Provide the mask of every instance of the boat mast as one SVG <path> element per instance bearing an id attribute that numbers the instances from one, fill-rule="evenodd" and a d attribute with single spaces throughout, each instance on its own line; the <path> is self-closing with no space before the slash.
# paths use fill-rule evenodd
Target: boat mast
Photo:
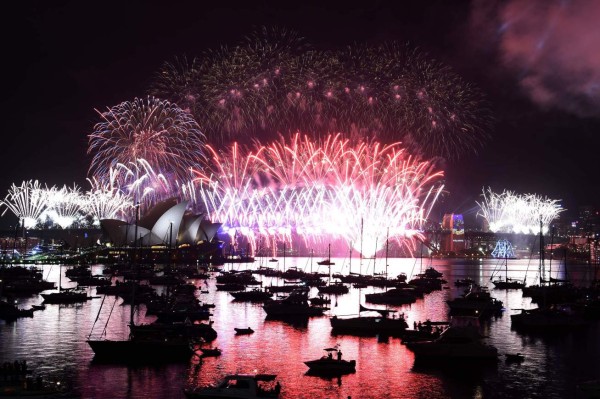
<path id="1" fill-rule="evenodd" d="M 543 281 L 544 283 L 545 281 L 545 277 L 544 256 L 544 247 L 543 230 L 543 226 L 541 216 L 540 217 L 540 261 L 539 265 L 540 281 L 540 287 Z"/>
<path id="2" fill-rule="evenodd" d="M 388 278 L 388 260 L 389 242 L 389 227 L 388 227 L 386 235 L 386 245 L 385 264 L 385 275 L 386 281 Z M 387 282 L 386 284 L 386 292 L 387 290 Z"/>
<path id="3" fill-rule="evenodd" d="M 554 233 L 554 229 L 551 225 L 550 230 L 550 235 L 551 239 L 550 248 L 549 270 L 549 281 L 551 281 L 552 275 L 552 270 L 551 265 L 552 267 L 553 249 L 553 243 Z"/>
<path id="4" fill-rule="evenodd" d="M 377 244 L 377 238 L 379 237 L 376 237 L 375 240 L 375 252 L 373 256 L 373 275 L 377 274 L 376 273 L 376 262 Z"/>
<path id="5" fill-rule="evenodd" d="M 505 281 L 508 282 L 508 253 L 509 252 L 505 251 Z"/>
<path id="6" fill-rule="evenodd" d="M 351 276 L 352 272 L 352 267 L 351 269 L 352 265 L 351 263 L 352 255 L 352 243 L 349 250 L 349 273 Z"/>
<path id="7" fill-rule="evenodd" d="M 361 217 L 361 221 L 360 240 L 360 256 L 359 271 L 359 275 L 362 275 L 362 268 L 363 250 L 362 246 L 363 244 L 363 220 Z"/>
<path id="8" fill-rule="evenodd" d="M 139 208 L 140 204 L 138 201 L 135 206 L 135 215 L 134 238 L 134 244 L 132 260 L 132 271 L 137 272 L 136 262 L 137 252 L 137 237 L 138 233 L 139 213 Z M 133 326 L 134 324 L 135 300 L 135 290 L 137 279 L 132 280 L 132 299 L 130 313 L 130 325 Z"/>

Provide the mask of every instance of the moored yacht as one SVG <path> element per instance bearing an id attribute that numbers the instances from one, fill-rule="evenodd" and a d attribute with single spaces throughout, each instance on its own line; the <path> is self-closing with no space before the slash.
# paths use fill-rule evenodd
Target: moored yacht
<path id="1" fill-rule="evenodd" d="M 425 361 L 430 360 L 457 360 L 494 361 L 498 361 L 498 352 L 495 347 L 482 342 L 482 337 L 479 331 L 478 317 L 461 317 L 459 318 L 453 318 L 451 325 L 445 330 L 441 334 L 437 339 L 431 341 L 411 342 L 407 342 L 406 345 L 415 355 L 415 360 Z"/>
<path id="2" fill-rule="evenodd" d="M 319 316 L 323 315 L 325 308 L 311 305 L 308 299 L 308 287 L 301 287 L 293 290 L 286 298 L 279 300 L 270 300 L 264 303 L 263 308 L 269 317 L 300 317 Z"/>
<path id="3" fill-rule="evenodd" d="M 378 335 L 401 336 L 408 326 L 403 314 L 396 315 L 394 310 L 364 308 L 361 304 L 358 317 L 343 317 L 333 316 L 330 320 L 333 333 L 340 333 L 362 335 Z M 377 316 L 365 316 L 360 313 L 365 312 L 370 312 L 378 312 Z"/>

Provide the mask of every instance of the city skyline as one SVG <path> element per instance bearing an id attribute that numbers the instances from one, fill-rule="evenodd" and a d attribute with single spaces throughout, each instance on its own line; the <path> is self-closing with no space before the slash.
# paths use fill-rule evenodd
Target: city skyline
<path id="1" fill-rule="evenodd" d="M 486 132 L 490 137 L 477 152 L 464 154 L 457 160 L 441 160 L 448 194 L 437 203 L 441 213 L 463 213 L 472 215 L 484 188 L 536 194 L 559 200 L 569 215 L 576 215 L 580 205 L 597 205 L 598 188 L 592 183 L 596 142 L 593 132 L 598 126 L 592 75 L 587 83 L 588 92 L 573 93 L 574 81 L 558 80 L 534 61 L 523 62 L 523 50 L 511 47 L 520 23 L 530 20 L 525 39 L 538 40 L 538 53 L 528 56 L 555 63 L 558 72 L 567 67 L 562 56 L 553 58 L 547 47 L 557 54 L 566 49 L 557 35 L 579 35 L 574 23 L 579 18 L 582 26 L 587 27 L 580 2 L 571 2 L 563 9 L 555 4 L 541 8 L 540 14 L 553 17 L 545 36 L 540 38 L 535 28 L 545 24 L 517 1 L 486 8 L 482 2 L 461 1 L 450 4 L 435 2 L 394 5 L 379 1 L 362 8 L 343 8 L 341 4 L 288 6 L 265 3 L 258 7 L 235 4 L 220 6 L 197 5 L 180 9 L 164 9 L 158 4 L 133 3 L 119 7 L 116 14 L 110 4 L 94 11 L 72 1 L 56 7 L 39 4 L 14 5 L 14 20 L 3 37 L 17 37 L 8 46 L 13 62 L 5 66 L 9 95 L 3 100 L 6 140 L 2 156 L 4 174 L 0 181 L 0 190 L 6 193 L 11 184 L 32 179 L 52 185 L 78 184 L 84 187 L 91 156 L 86 154 L 89 135 L 98 121 L 98 110 L 146 96 L 150 84 L 163 64 L 181 56 L 195 57 L 207 50 L 234 44 L 260 26 L 277 26 L 294 30 L 318 48 L 338 48 L 355 43 L 373 43 L 381 40 L 405 42 L 452 68 L 464 81 L 477 87 L 485 94 L 487 104 L 495 121 Z M 574 47 L 592 46 L 590 31 Z M 589 7 L 588 14 L 597 15 L 595 7 Z M 594 66 L 591 57 L 582 64 Z"/>

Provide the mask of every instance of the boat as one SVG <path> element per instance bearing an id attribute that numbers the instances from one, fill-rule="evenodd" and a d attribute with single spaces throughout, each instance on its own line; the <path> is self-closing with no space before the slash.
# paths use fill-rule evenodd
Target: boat
<path id="1" fill-rule="evenodd" d="M 505 361 L 508 363 L 520 363 L 524 361 L 525 357 L 524 355 L 519 352 L 515 354 L 508 354 L 510 353 L 505 354 Z"/>
<path id="2" fill-rule="evenodd" d="M 340 282 L 333 282 L 335 283 L 330 283 L 326 285 L 318 286 L 317 288 L 319 293 L 322 294 L 331 294 L 338 295 L 345 294 L 349 292 L 349 288 L 347 286 Z"/>
<path id="3" fill-rule="evenodd" d="M 222 352 L 221 349 L 217 348 L 201 348 L 199 349 L 202 353 L 202 356 L 205 357 L 216 357 L 221 356 Z"/>
<path id="4" fill-rule="evenodd" d="M 414 288 L 406 286 L 407 287 L 400 287 L 391 289 L 383 292 L 367 294 L 365 296 L 365 301 L 371 303 L 378 304 L 397 305 L 410 304 L 416 302 L 418 296 Z"/>
<path id="5" fill-rule="evenodd" d="M 398 336 L 402 336 L 403 332 L 409 327 L 403 314 L 396 315 L 394 310 L 380 309 L 369 309 L 359 305 L 359 317 L 343 317 L 333 316 L 330 320 L 333 333 L 343 333 L 357 335 L 375 335 Z M 377 312 L 378 316 L 365 316 L 360 314 L 363 312 Z"/>
<path id="6" fill-rule="evenodd" d="M 335 265 L 335 262 L 332 262 L 331 259 L 331 244 L 329 244 L 328 247 L 328 255 L 327 259 L 322 260 L 317 262 L 318 265 L 323 265 L 328 266 Z"/>
<path id="7" fill-rule="evenodd" d="M 325 355 L 320 358 L 315 360 L 305 361 L 305 365 L 309 367 L 309 371 L 316 374 L 339 375 L 351 373 L 355 372 L 356 362 L 355 360 L 346 360 L 342 359 L 342 353 L 338 346 L 331 348 L 325 348 L 326 355 Z"/>
<path id="8" fill-rule="evenodd" d="M 461 279 L 457 279 L 454 284 L 457 287 L 468 287 L 475 284 L 475 282 L 473 279 L 466 277 L 468 278 Z"/>
<path id="9" fill-rule="evenodd" d="M 173 334 L 165 334 L 162 330 L 146 334 L 137 332 L 135 328 L 134 315 L 135 307 L 136 285 L 132 284 L 129 324 L 130 332 L 128 339 L 106 339 L 106 327 L 100 336 L 92 337 L 93 328 L 86 341 L 94 353 L 93 361 L 97 362 L 131 364 L 150 364 L 172 362 L 182 362 L 189 361 L 193 353 L 193 346 L 185 335 Z M 137 228 L 139 217 L 139 205 L 136 209 L 136 230 L 133 237 L 137 237 Z M 135 262 L 136 255 L 135 252 L 133 256 L 132 268 L 135 272 L 137 266 Z M 102 309 L 101 305 L 98 311 L 99 316 Z"/>
<path id="10" fill-rule="evenodd" d="M 248 335 L 254 333 L 254 331 L 252 328 L 248 327 L 246 328 L 234 328 L 235 332 L 236 330 L 236 335 Z"/>
<path id="11" fill-rule="evenodd" d="M 87 295 L 86 292 L 71 288 L 65 289 L 61 288 L 61 280 L 62 272 L 63 271 L 59 270 L 58 292 L 48 293 L 44 294 L 43 292 L 41 295 L 45 301 L 42 302 L 49 304 L 68 304 L 79 303 L 84 302 L 92 298 Z"/>
<path id="12" fill-rule="evenodd" d="M 559 305 L 552 305 L 531 309 L 521 309 L 521 313 L 511 315 L 511 326 L 518 330 L 542 333 L 555 333 L 561 331 L 569 331 L 573 329 L 587 326 L 590 322 L 581 313 L 574 311 L 570 305 L 563 304 Z"/>
<path id="13" fill-rule="evenodd" d="M 529 289 L 540 289 L 543 302 L 538 308 L 528 309 L 518 309 L 521 313 L 511 315 L 511 328 L 522 331 L 543 334 L 549 334 L 568 331 L 589 325 L 589 321 L 584 317 L 583 313 L 574 310 L 573 306 L 569 304 L 558 304 L 546 301 L 551 295 L 550 288 L 558 286 L 549 286 L 543 284 L 545 271 L 544 262 L 544 251 L 542 222 L 540 219 L 540 242 L 539 253 L 540 255 L 539 266 L 540 285 L 536 287 L 526 287 Z M 523 296 L 526 296 L 526 289 L 523 289 Z"/>
<path id="14" fill-rule="evenodd" d="M 59 292 L 43 294 L 40 295 L 44 298 L 43 304 L 68 304 L 79 303 L 84 302 L 91 298 L 84 292 L 74 289 L 61 289 L 59 288 Z"/>
<path id="15" fill-rule="evenodd" d="M 195 340 L 200 339 L 206 342 L 214 341 L 217 337 L 217 333 L 212 326 L 212 322 L 206 323 L 194 323 L 189 320 L 184 322 L 162 323 L 158 321 L 148 324 L 129 325 L 130 331 L 133 336 L 139 339 L 151 339 L 155 337 L 172 338 L 185 338 L 191 340 Z"/>
<path id="16" fill-rule="evenodd" d="M 446 301 L 452 313 L 456 315 L 460 313 L 471 316 L 477 316 L 484 317 L 492 315 L 502 311 L 503 307 L 503 302 L 495 298 L 492 298 L 488 290 L 484 287 L 475 286 L 468 290 L 460 297 Z"/>
<path id="17" fill-rule="evenodd" d="M 33 317 L 34 308 L 28 309 L 20 309 L 15 305 L 11 303 L 4 301 L 0 301 L 0 319 L 8 321 L 13 321 L 17 319 L 23 317 Z"/>
<path id="18" fill-rule="evenodd" d="M 415 361 L 425 361 L 442 362 L 446 360 L 455 361 L 498 361 L 498 352 L 495 347 L 482 342 L 482 337 L 479 331 L 479 319 L 476 317 L 456 317 L 452 319 L 449 327 L 443 331 L 437 339 L 429 341 L 407 342 L 406 345 L 415 355 Z"/>
<path id="19" fill-rule="evenodd" d="M 260 289 L 255 288 L 247 291 L 240 291 L 230 292 L 236 301 L 262 302 L 267 300 L 272 299 L 273 293 L 265 291 Z"/>
<path id="20" fill-rule="evenodd" d="M 311 305 L 308 298 L 309 287 L 298 287 L 291 291 L 287 297 L 279 300 L 270 300 L 264 303 L 263 308 L 269 317 L 301 317 L 320 316 L 324 314 L 325 308 L 317 306 Z"/>
<path id="21" fill-rule="evenodd" d="M 402 343 L 422 341 L 431 341 L 437 339 L 441 334 L 444 330 L 450 323 L 446 321 L 433 321 L 427 320 L 424 322 L 414 323 L 414 329 L 408 330 L 410 329 L 405 330 L 401 337 Z"/>
<path id="22" fill-rule="evenodd" d="M 323 294 L 319 294 L 319 295 L 315 297 L 309 298 L 310 303 L 313 305 L 327 305 L 331 303 L 331 299 L 327 297 L 326 298 Z"/>
<path id="23" fill-rule="evenodd" d="M 279 382 L 276 382 L 276 375 L 268 374 L 256 374 L 252 375 L 240 374 L 228 375 L 215 387 L 200 387 L 192 389 L 184 390 L 185 396 L 190 399 L 210 398 L 219 399 L 248 399 L 271 398 L 279 398 L 281 388 Z"/>
<path id="24" fill-rule="evenodd" d="M 521 281 L 509 278 L 508 275 L 508 257 L 505 257 L 505 280 L 500 279 L 492 282 L 497 289 L 521 289 L 525 287 L 525 281 Z"/>

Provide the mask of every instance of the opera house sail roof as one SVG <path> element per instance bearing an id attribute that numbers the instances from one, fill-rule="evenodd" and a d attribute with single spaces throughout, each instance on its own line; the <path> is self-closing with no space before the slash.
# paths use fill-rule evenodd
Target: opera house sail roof
<path id="1" fill-rule="evenodd" d="M 186 212 L 188 201 L 178 202 L 174 199 L 170 199 L 157 204 L 139 219 L 137 227 L 133 224 L 125 221 L 113 219 L 104 219 L 100 221 L 101 227 L 114 245 L 119 246 L 138 244 L 146 246 L 164 245 L 168 246 L 186 244 L 193 245 L 201 241 L 210 242 L 215 237 L 222 223 L 213 223 L 209 220 L 203 219 L 203 215 L 194 215 Z M 135 236 L 137 230 L 137 238 Z"/>

